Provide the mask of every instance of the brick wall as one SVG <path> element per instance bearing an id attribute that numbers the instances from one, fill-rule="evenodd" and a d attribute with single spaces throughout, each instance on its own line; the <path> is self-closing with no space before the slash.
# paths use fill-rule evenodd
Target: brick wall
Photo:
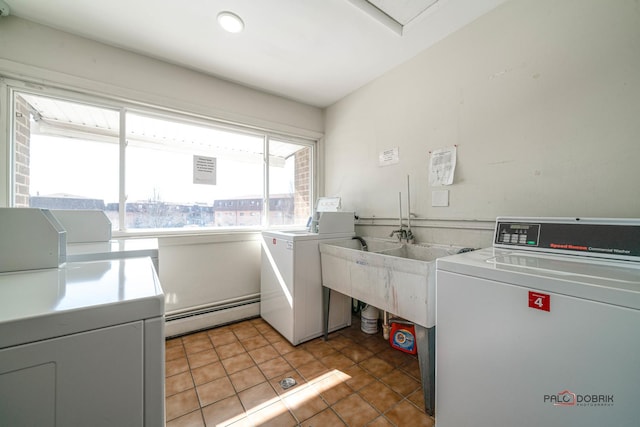
<path id="1" fill-rule="evenodd" d="M 294 208 L 295 224 L 306 224 L 307 219 L 311 214 L 310 208 L 312 207 L 312 203 L 310 201 L 310 176 L 311 148 L 308 147 L 295 153 L 295 185 Z"/>
<path id="2" fill-rule="evenodd" d="M 29 104 L 21 97 L 17 95 L 15 106 L 15 153 L 14 165 L 15 169 L 15 184 L 14 207 L 29 207 L 30 165 L 30 121 Z"/>

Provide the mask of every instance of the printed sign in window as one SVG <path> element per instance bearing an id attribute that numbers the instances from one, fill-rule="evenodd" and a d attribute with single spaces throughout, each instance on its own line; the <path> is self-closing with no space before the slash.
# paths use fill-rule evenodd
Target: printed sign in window
<path id="1" fill-rule="evenodd" d="M 193 183 L 197 184 L 216 185 L 216 181 L 217 159 L 213 157 L 198 156 L 194 154 L 193 161 Z"/>

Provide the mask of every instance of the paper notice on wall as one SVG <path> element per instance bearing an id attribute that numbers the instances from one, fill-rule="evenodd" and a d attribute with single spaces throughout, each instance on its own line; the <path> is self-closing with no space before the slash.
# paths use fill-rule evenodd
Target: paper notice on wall
<path id="1" fill-rule="evenodd" d="M 453 181 L 456 162 L 457 148 L 455 146 L 436 150 L 430 153 L 430 160 L 429 183 L 432 186 L 452 185 Z"/>
<path id="2" fill-rule="evenodd" d="M 213 157 L 209 157 L 194 155 L 193 158 L 193 183 L 197 184 L 216 185 L 217 159 Z"/>
<path id="3" fill-rule="evenodd" d="M 397 164 L 399 161 L 399 147 L 395 147 L 390 149 L 385 150 L 379 153 L 379 166 L 385 166 L 393 164 Z"/>

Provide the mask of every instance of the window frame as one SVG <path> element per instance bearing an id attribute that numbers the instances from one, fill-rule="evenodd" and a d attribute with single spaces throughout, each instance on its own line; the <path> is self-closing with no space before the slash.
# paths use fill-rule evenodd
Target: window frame
<path id="1" fill-rule="evenodd" d="M 230 121 L 210 116 L 123 99 L 114 98 L 46 85 L 33 84 L 25 81 L 5 78 L 0 75 L 0 132 L 5 135 L 6 147 L 0 155 L 0 162 L 4 167 L 5 172 L 0 175 L 0 206 L 14 206 L 16 202 L 15 173 L 15 93 L 22 93 L 59 99 L 66 101 L 119 112 L 119 180 L 118 184 L 119 228 L 113 230 L 114 237 L 145 236 L 222 233 L 257 231 L 273 228 L 269 221 L 269 143 L 272 139 L 310 148 L 309 204 L 310 212 L 314 210 L 314 202 L 318 193 L 318 157 L 320 139 L 300 135 L 296 135 L 259 126 Z M 180 123 L 210 127 L 217 130 L 239 133 L 263 138 L 263 161 L 262 165 L 263 183 L 262 195 L 263 205 L 262 212 L 264 220 L 260 226 L 206 227 L 184 229 L 176 228 L 133 229 L 126 227 L 125 215 L 126 195 L 126 147 L 127 143 L 126 122 L 127 112 Z M 303 225 L 278 225 L 278 229 L 301 229 Z"/>

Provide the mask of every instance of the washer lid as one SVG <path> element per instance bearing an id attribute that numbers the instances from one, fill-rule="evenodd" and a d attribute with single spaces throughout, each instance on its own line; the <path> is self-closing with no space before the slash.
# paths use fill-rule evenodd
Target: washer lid
<path id="1" fill-rule="evenodd" d="M 132 258 L 134 259 L 88 262 L 71 262 L 60 268 L 0 274 L 0 348 L 4 348 L 50 338 L 164 315 L 164 295 L 150 258 Z"/>
<path id="2" fill-rule="evenodd" d="M 597 301 L 636 309 L 640 309 L 640 266 L 637 262 L 611 260 L 563 255 L 488 248 L 437 259 L 437 271 L 447 271 L 527 288 Z"/>

